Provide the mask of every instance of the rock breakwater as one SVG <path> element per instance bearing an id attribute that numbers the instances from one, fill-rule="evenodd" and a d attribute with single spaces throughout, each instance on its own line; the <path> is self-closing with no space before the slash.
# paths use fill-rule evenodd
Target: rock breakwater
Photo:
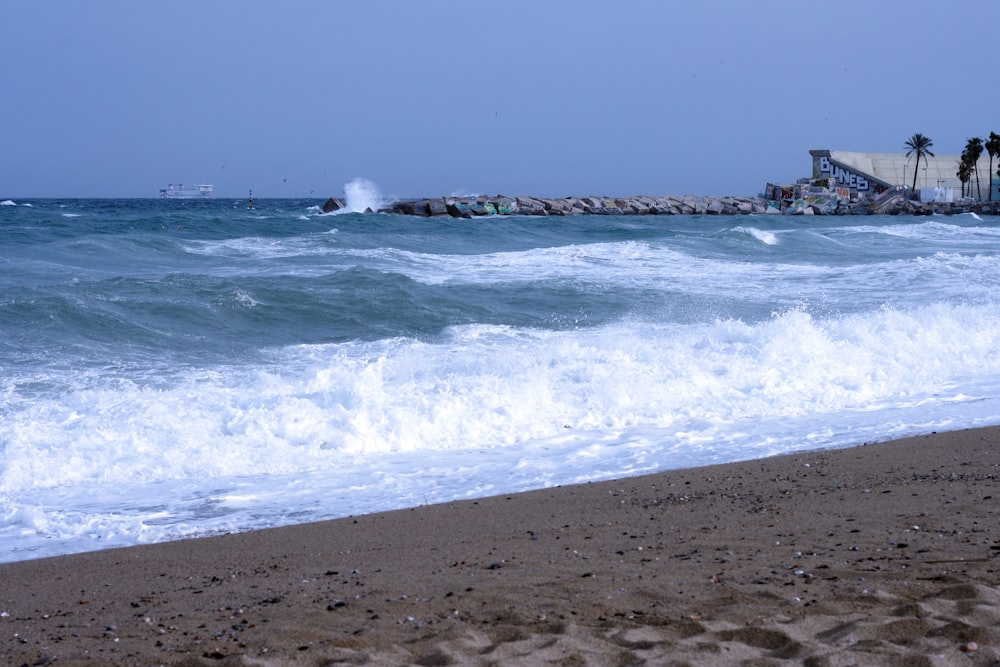
<path id="1" fill-rule="evenodd" d="M 622 198 L 597 196 L 579 197 L 545 198 L 499 195 L 495 196 L 453 197 L 401 200 L 377 211 L 368 211 L 428 217 L 447 215 L 460 218 L 495 215 L 563 216 L 570 215 L 676 215 L 709 214 L 731 215 L 767 212 L 767 203 L 764 199 L 740 197 L 672 196 L 638 196 Z M 324 212 L 337 211 L 345 206 L 344 200 L 330 197 L 322 208 Z"/>
<path id="2" fill-rule="evenodd" d="M 465 218 L 494 215 L 559 216 L 580 215 L 747 215 L 751 214 L 830 215 L 906 214 L 911 215 L 952 214 L 972 212 L 995 215 L 1000 213 L 1000 202 L 923 203 L 901 198 L 888 202 L 852 202 L 837 200 L 783 202 L 755 197 L 675 196 L 655 196 L 607 197 L 602 196 L 546 198 L 496 195 L 498 196 L 447 197 L 400 200 L 376 211 L 369 208 L 366 213 L 387 213 L 425 217 L 446 216 Z M 329 198 L 321 209 L 327 213 L 343 209 L 346 204 L 342 198 Z"/>

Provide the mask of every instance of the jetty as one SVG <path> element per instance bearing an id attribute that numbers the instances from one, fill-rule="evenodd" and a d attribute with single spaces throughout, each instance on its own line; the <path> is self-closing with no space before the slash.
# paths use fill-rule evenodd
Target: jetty
<path id="1" fill-rule="evenodd" d="M 988 215 L 1000 215 L 1000 202 L 977 201 L 943 202 L 922 202 L 911 199 L 906 189 L 884 191 L 879 197 L 854 201 L 849 197 L 838 196 L 835 191 L 806 193 L 802 196 L 778 199 L 761 197 L 715 196 L 646 196 L 612 197 L 601 196 L 546 198 L 498 195 L 492 196 L 444 197 L 399 200 L 377 210 L 366 209 L 365 213 L 384 213 L 425 217 L 447 216 L 467 219 L 484 216 L 657 215 L 749 215 L 754 214 L 807 215 L 950 215 L 971 212 Z M 322 206 L 322 211 L 330 213 L 347 207 L 344 199 L 331 197 Z"/>

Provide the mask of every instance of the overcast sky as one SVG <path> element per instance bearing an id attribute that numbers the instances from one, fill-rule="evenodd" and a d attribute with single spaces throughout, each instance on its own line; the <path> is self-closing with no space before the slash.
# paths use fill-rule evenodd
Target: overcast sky
<path id="1" fill-rule="evenodd" d="M 810 174 L 812 148 L 902 153 L 905 140 L 917 131 L 931 137 L 937 154 L 958 154 L 968 138 L 1000 130 L 1000 87 L 996 83 L 1000 1 L 960 0 L 949 4 L 906 1 L 590 0 L 270 0 L 0 0 L 0 197 L 151 197 L 169 183 L 213 183 L 218 197 L 315 197 L 342 195 L 345 183 L 363 176 L 388 196 L 404 197 L 478 193 L 540 196 L 660 194 L 754 195 L 769 181 L 789 182 Z"/>

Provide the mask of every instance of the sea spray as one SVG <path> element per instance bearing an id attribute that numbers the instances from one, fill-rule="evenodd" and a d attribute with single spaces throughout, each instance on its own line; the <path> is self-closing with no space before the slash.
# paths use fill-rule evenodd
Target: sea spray
<path id="1" fill-rule="evenodd" d="M 382 195 L 375 183 L 363 178 L 356 178 L 344 186 L 344 190 L 346 206 L 338 212 L 355 213 L 374 212 L 386 207 L 392 201 Z"/>

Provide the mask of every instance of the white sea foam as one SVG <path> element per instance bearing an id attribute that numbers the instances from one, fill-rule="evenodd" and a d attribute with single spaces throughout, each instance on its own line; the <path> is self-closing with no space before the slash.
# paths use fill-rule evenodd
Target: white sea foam
<path id="1" fill-rule="evenodd" d="M 4 450 L 0 538 L 17 533 L 19 549 L 76 550 L 222 530 L 283 524 L 295 517 L 317 518 L 676 467 L 714 460 L 737 460 L 797 449 L 852 444 L 867 433 L 882 437 L 946 427 L 957 412 L 967 421 L 999 422 L 1000 310 L 995 306 L 932 305 L 908 311 L 885 309 L 873 313 L 822 319 L 794 309 L 755 325 L 731 320 L 685 326 L 627 322 L 597 329 L 557 332 L 479 325 L 457 327 L 438 344 L 403 339 L 296 347 L 276 351 L 272 365 L 238 371 L 186 370 L 155 389 L 132 383 L 78 377 L 46 380 L 70 383 L 50 396 L 10 407 L 0 425 Z M 0 560 L 23 557 L 0 552 Z"/>
<path id="2" fill-rule="evenodd" d="M 776 234 L 772 232 L 763 230 L 753 227 L 737 227 L 736 230 L 741 231 L 751 236 L 761 242 L 767 245 L 778 245 L 778 238 Z"/>
<path id="3" fill-rule="evenodd" d="M 0 201 L 0 206 L 17 206 L 16 202 L 13 201 L 8 199 L 1 202 Z"/>
<path id="4" fill-rule="evenodd" d="M 870 226 L 862 225 L 838 231 L 842 235 L 848 235 L 867 234 L 914 239 L 925 241 L 960 241 L 971 236 L 989 236 L 994 238 L 1000 234 L 1000 228 L 984 226 L 964 226 L 948 222 L 931 219 L 925 222 L 887 226 Z"/>
<path id="5" fill-rule="evenodd" d="M 317 276 L 363 264 L 383 272 L 396 273 L 425 284 L 490 284 L 561 280 L 640 289 L 659 289 L 664 284 L 682 284 L 686 293 L 710 299 L 724 293 L 739 299 L 772 298 L 790 303 L 806 300 L 818 307 L 842 309 L 839 289 L 855 289 L 855 306 L 864 309 L 897 302 L 899 294 L 918 286 L 933 298 L 989 299 L 999 286 L 991 277 L 1000 273 L 1000 258 L 989 254 L 939 253 L 914 260 L 890 259 L 884 262 L 861 264 L 846 270 L 844 266 L 761 262 L 736 263 L 724 258 L 692 256 L 661 242 L 633 241 L 562 246 L 470 255 L 444 255 L 389 248 L 351 248 L 329 243 L 317 243 L 308 237 L 277 238 L 243 237 L 216 241 L 191 241 L 186 245 L 191 253 L 228 257 L 250 257 L 262 260 L 299 257 L 325 257 L 324 263 L 308 262 L 295 269 L 299 276 Z M 975 249 L 978 235 L 994 231 L 965 230 L 964 243 Z M 980 278 L 975 281 L 956 281 L 953 276 L 967 271 Z M 783 297 L 789 283 L 796 285 L 794 293 Z M 935 228 L 924 228 L 924 235 L 937 234 Z M 257 269 L 264 274 L 267 264 Z"/>

